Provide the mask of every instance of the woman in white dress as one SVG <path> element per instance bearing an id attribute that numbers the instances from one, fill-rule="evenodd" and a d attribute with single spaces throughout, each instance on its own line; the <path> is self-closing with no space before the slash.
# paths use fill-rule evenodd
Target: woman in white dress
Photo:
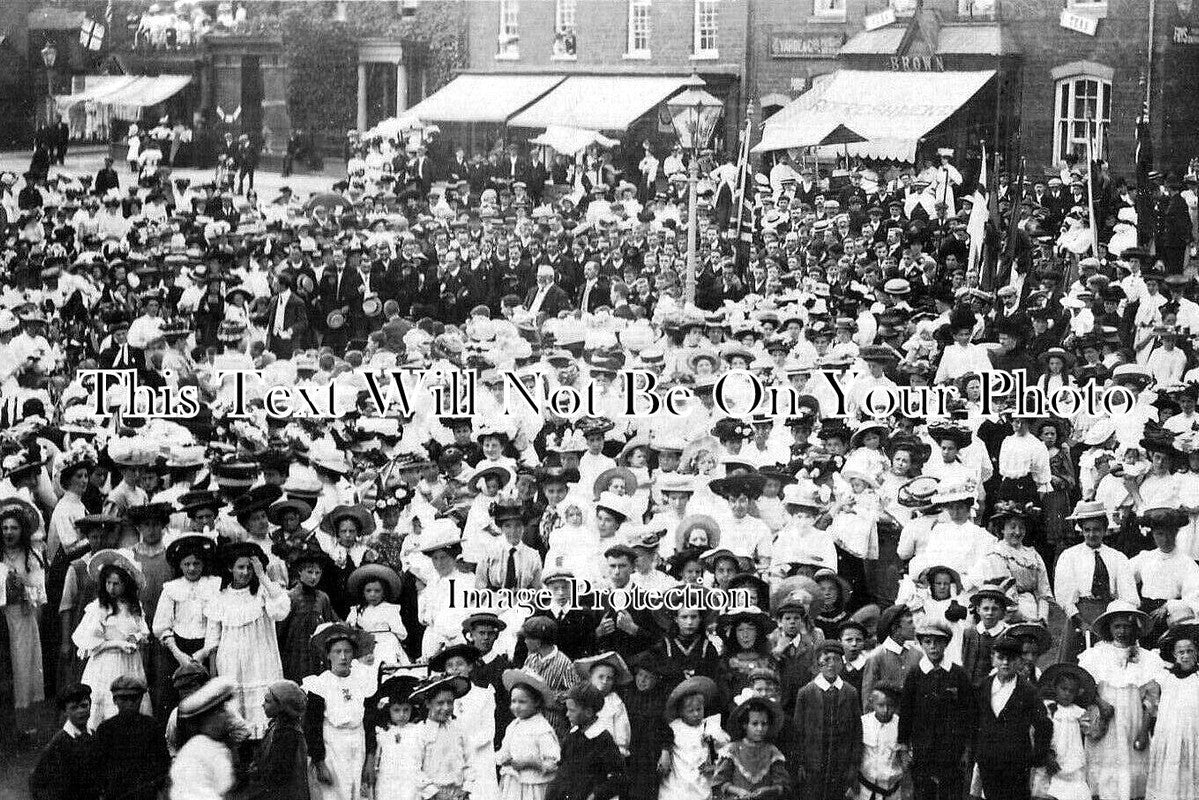
<path id="1" fill-rule="evenodd" d="M 1101 641 L 1079 655 L 1079 665 L 1093 676 L 1098 687 L 1101 714 L 1108 720 L 1104 737 L 1087 743 L 1088 783 L 1100 800 L 1131 800 L 1145 796 L 1149 758 L 1149 728 L 1159 689 L 1156 681 L 1165 667 L 1156 652 L 1138 647 L 1137 640 L 1148 627 L 1148 617 L 1127 601 L 1116 600 L 1093 622 L 1092 630 Z"/>
<path id="2" fill-rule="evenodd" d="M 290 598 L 287 592 L 266 575 L 267 557 L 259 546 L 248 541 L 228 545 L 224 554 L 230 577 L 221 580 L 225 587 L 208 606 L 204 649 L 214 654 L 212 665 L 215 674 L 229 679 L 234 685 L 233 708 L 247 723 L 252 739 L 259 739 L 264 735 L 268 722 L 262 705 L 270 684 L 283 678 L 282 664 L 274 625 L 286 618 L 290 610 Z"/>
<path id="3" fill-rule="evenodd" d="M 358 800 L 364 782 L 364 769 L 366 765 L 365 701 L 378 691 L 378 669 L 362 663 L 356 659 L 369 643 L 369 635 L 341 623 L 324 623 L 317 628 L 310 640 L 313 647 L 323 654 L 330 667 L 320 674 L 306 677 L 301 685 L 309 696 L 305 725 L 308 747 L 322 800 Z M 319 736 L 313 729 L 311 720 L 320 720 Z"/>
<path id="4" fill-rule="evenodd" d="M 1160 689 L 1160 702 L 1149 753 L 1148 777 L 1145 795 L 1146 800 L 1196 800 L 1199 796 L 1199 662 L 1199 623 L 1179 625 L 1169 632 L 1162 643 L 1160 656 L 1172 666 L 1156 678 Z"/>
<path id="5" fill-rule="evenodd" d="M 494 746 L 496 697 L 493 686 L 481 687 L 472 683 L 467 694 L 455 700 L 454 717 L 464 723 L 467 742 L 472 749 L 471 760 L 473 768 L 473 778 L 465 787 L 472 800 L 499 800 L 499 787 L 496 777 L 496 767 Z M 429 670 L 433 673 L 443 672 L 449 675 L 470 679 L 472 669 L 481 657 L 480 651 L 471 644 L 460 644 L 445 649 L 429 660 Z"/>

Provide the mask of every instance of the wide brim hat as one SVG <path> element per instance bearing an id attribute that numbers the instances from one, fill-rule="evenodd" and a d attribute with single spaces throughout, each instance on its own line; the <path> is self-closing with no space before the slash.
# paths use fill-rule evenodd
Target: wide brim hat
<path id="1" fill-rule="evenodd" d="M 1175 663 L 1173 649 L 1177 642 L 1183 640 L 1190 640 L 1199 647 L 1199 623 L 1189 622 L 1170 628 L 1157 642 L 1161 658 L 1168 663 Z"/>
<path id="2" fill-rule="evenodd" d="M 204 683 L 194 692 L 181 700 L 178 707 L 178 716 L 182 719 L 192 718 L 211 710 L 218 708 L 232 698 L 235 686 L 229 679 L 222 676 L 215 676 Z"/>
<path id="3" fill-rule="evenodd" d="M 703 676 L 694 676 L 684 680 L 673 689 L 667 699 L 664 709 L 664 718 L 668 721 L 672 721 L 678 717 L 678 707 L 685 698 L 694 694 L 703 695 L 706 715 L 715 710 L 714 706 L 719 693 L 716 683 L 710 678 Z"/>
<path id="4" fill-rule="evenodd" d="M 699 514 L 692 514 L 685 517 L 680 523 L 675 532 L 676 549 L 685 549 L 688 545 L 687 541 L 691 533 L 696 530 L 702 530 L 706 533 L 708 540 L 704 550 L 718 549 L 720 540 L 720 525 L 712 516 Z"/>
<path id="5" fill-rule="evenodd" d="M 941 573 L 945 573 L 949 575 L 953 583 L 957 586 L 959 590 L 962 588 L 960 573 L 951 567 L 943 564 L 935 564 L 923 568 L 917 577 L 917 582 L 923 584 L 927 585 L 934 574 Z"/>
<path id="6" fill-rule="evenodd" d="M 1179 509 L 1175 508 L 1160 507 L 1143 510 L 1138 516 L 1137 522 L 1142 527 L 1146 527 L 1150 529 L 1164 529 L 1171 530 L 1176 533 L 1187 523 L 1189 518 L 1186 513 Z"/>
<path id="7" fill-rule="evenodd" d="M 423 681 L 413 690 L 410 698 L 414 701 L 423 701 L 427 698 L 434 695 L 439 691 L 447 688 L 451 690 L 457 700 L 466 695 L 471 690 L 471 683 L 466 677 L 446 675 L 433 675 Z"/>
<path id="8" fill-rule="evenodd" d="M 624 479 L 626 494 L 631 496 L 636 492 L 639 484 L 635 474 L 628 467 L 618 466 L 605 470 L 599 474 L 593 484 L 593 496 L 596 500 L 607 490 L 614 478 Z"/>
<path id="9" fill-rule="evenodd" d="M 503 488 L 512 479 L 512 474 L 510 470 L 503 466 L 496 465 L 484 468 L 470 476 L 470 483 L 475 486 L 479 481 L 488 477 L 494 477 L 498 479 L 500 487 Z"/>
<path id="10" fill-rule="evenodd" d="M 1045 668 L 1037 682 L 1043 697 L 1052 698 L 1054 687 L 1059 678 L 1064 675 L 1070 675 L 1077 681 L 1079 688 L 1079 695 L 1076 699 L 1077 706 L 1084 707 L 1091 705 L 1097 697 L 1098 689 L 1096 682 L 1089 672 L 1076 664 L 1064 663 L 1056 663 Z"/>
<path id="11" fill-rule="evenodd" d="M 535 673 L 521 669 L 507 669 L 502 673 L 501 680 L 503 685 L 509 693 L 518 685 L 524 685 L 541 696 L 543 705 L 552 699 L 553 691 L 543 679 Z"/>
<path id="12" fill-rule="evenodd" d="M 422 530 L 418 547 L 421 552 L 427 555 L 440 550 L 444 550 L 462 546 L 462 535 L 457 525 L 450 519 L 443 518 L 434 521 L 431 525 L 425 526 Z"/>
<path id="13" fill-rule="evenodd" d="M 456 644 L 440 651 L 428 660 L 428 665 L 431 672 L 444 672 L 449 659 L 455 657 L 462 657 L 472 664 L 478 661 L 482 656 L 481 651 L 475 646 L 471 644 Z"/>
<path id="14" fill-rule="evenodd" d="M 32 535 L 40 526 L 42 519 L 40 512 L 30 503 L 18 497 L 8 497 L 0 501 L 0 515 L 13 512 L 24 518 L 24 526 L 27 532 Z"/>
<path id="15" fill-rule="evenodd" d="M 317 545 L 311 544 L 294 551 L 288 555 L 288 566 L 294 576 L 307 564 L 318 564 L 322 569 L 323 574 L 331 574 L 335 567 L 335 563 L 330 555 Z"/>
<path id="16" fill-rule="evenodd" d="M 802 607 L 804 611 L 808 612 L 814 599 L 818 596 L 819 588 L 815 580 L 805 575 L 793 575 L 782 579 L 775 584 L 771 591 L 770 606 L 772 611 L 776 616 L 789 607 Z"/>
<path id="17" fill-rule="evenodd" d="M 207 509 L 211 509 L 215 512 L 224 507 L 226 503 L 217 492 L 199 490 L 186 493 L 178 498 L 177 505 L 177 510 L 181 513 L 189 515 L 196 511 Z"/>
<path id="18" fill-rule="evenodd" d="M 763 634 L 771 632 L 776 626 L 774 620 L 757 606 L 749 606 L 731 610 L 721 615 L 719 621 L 722 628 L 731 631 L 739 624 L 743 622 L 750 622 L 759 626 Z"/>
<path id="19" fill-rule="evenodd" d="M 823 509 L 828 505 L 820 497 L 819 490 L 814 484 L 806 483 L 790 483 L 784 487 L 781 500 L 784 506 L 791 506 L 799 508 L 807 508 L 819 510 Z"/>
<path id="20" fill-rule="evenodd" d="M 462 629 L 464 632 L 469 631 L 477 625 L 487 625 L 493 627 L 498 631 L 503 631 L 508 627 L 507 623 L 499 617 L 496 613 L 489 611 L 480 611 L 467 616 L 462 623 Z"/>
<path id="21" fill-rule="evenodd" d="M 995 504 L 990 518 L 992 522 L 1008 519 L 1017 519 L 1029 522 L 1040 518 L 1040 509 L 1030 504 L 1019 505 L 1014 501 L 1000 501 Z"/>
<path id="22" fill-rule="evenodd" d="M 729 580 L 728 590 L 743 588 L 751 588 L 755 594 L 753 605 L 761 608 L 769 606 L 771 597 L 770 588 L 765 580 L 752 572 L 745 571 L 735 575 Z"/>
<path id="23" fill-rule="evenodd" d="M 996 585 L 984 585 L 971 594 L 969 600 L 971 606 L 977 605 L 981 600 L 990 598 L 1009 608 L 1015 605 L 1013 601 L 1002 588 Z"/>
<path id="24" fill-rule="evenodd" d="M 940 488 L 940 479 L 933 476 L 919 476 L 908 481 L 898 488 L 897 498 L 900 505 L 911 508 L 918 508 L 931 506 Z"/>
<path id="25" fill-rule="evenodd" d="M 373 515 L 366 507 L 359 504 L 354 505 L 339 505 L 325 515 L 320 524 L 321 530 L 330 535 L 336 536 L 338 526 L 343 519 L 352 519 L 357 523 L 360 536 L 368 536 L 375 531 L 375 523 Z"/>
<path id="26" fill-rule="evenodd" d="M 1044 624 L 1030 622 L 1010 624 L 1002 636 L 1011 637 L 1020 640 L 1029 639 L 1033 640 L 1039 653 L 1047 653 L 1053 643 L 1052 635 Z"/>
<path id="27" fill-rule="evenodd" d="M 283 495 L 282 489 L 272 484 L 265 484 L 261 486 L 253 487 L 234 499 L 231 512 L 235 518 L 261 511 L 267 511 L 271 505 L 280 499 Z"/>
<path id="28" fill-rule="evenodd" d="M 609 651 L 597 655 L 579 659 L 574 662 L 575 671 L 584 681 L 589 680 L 592 671 L 597 665 L 606 664 L 614 669 L 616 685 L 625 685 L 632 682 L 633 678 L 632 674 L 623 658 L 614 651 Z"/>
<path id="29" fill-rule="evenodd" d="M 768 739 L 776 740 L 784 721 L 784 711 L 778 703 L 769 698 L 756 695 L 751 695 L 737 705 L 728 717 L 726 728 L 730 733 L 741 733 L 751 711 L 762 711 L 768 714 L 770 721 Z"/>
<path id="30" fill-rule="evenodd" d="M 711 481 L 710 488 L 714 494 L 727 498 L 734 498 L 743 494 L 752 500 L 760 497 L 766 480 L 762 475 L 755 473 L 728 476 Z"/>
<path id="31" fill-rule="evenodd" d="M 386 588 L 386 600 L 390 602 L 396 602 L 400 596 L 402 584 L 400 576 L 390 567 L 384 564 L 373 563 L 360 566 L 354 570 L 346 580 L 347 593 L 353 598 L 357 598 L 363 586 L 370 581 L 381 581 Z"/>
<path id="32" fill-rule="evenodd" d="M 158 522 L 164 525 L 168 523 L 175 507 L 169 502 L 155 502 L 129 507 L 126 511 L 126 517 L 131 524 L 135 525 L 145 522 Z"/>
<path id="33" fill-rule="evenodd" d="M 328 622 L 318 625 L 309 639 L 310 647 L 320 653 L 325 653 L 336 641 L 343 640 L 349 641 L 355 648 L 357 653 L 367 652 L 374 645 L 374 636 L 369 632 L 349 625 L 343 622 Z"/>
<path id="34" fill-rule="evenodd" d="M 412 703 L 412 694 L 420 682 L 418 678 L 410 675 L 395 675 L 382 682 L 375 693 L 368 702 L 371 707 L 381 712 L 386 710 L 389 705 L 397 704 Z"/>
<path id="35" fill-rule="evenodd" d="M 716 563 L 722 559 L 727 559 L 732 560 L 739 570 L 747 560 L 737 556 L 732 551 L 727 548 L 721 547 L 715 547 L 704 551 L 700 556 L 700 560 L 706 570 L 714 572 Z"/>
<path id="36" fill-rule="evenodd" d="M 92 580 L 98 582 L 102 569 L 108 566 L 115 566 L 128 574 L 140 591 L 145 587 L 146 583 L 145 575 L 139 566 L 126 555 L 115 549 L 105 549 L 94 553 L 88 563 L 88 573 Z"/>
<path id="37" fill-rule="evenodd" d="M 931 425 L 928 430 L 929 435 L 938 445 L 947 438 L 957 446 L 959 450 L 966 448 L 970 444 L 972 437 L 970 431 L 966 428 L 951 424 Z"/>
<path id="38" fill-rule="evenodd" d="M 301 522 L 307 520 L 314 510 L 311 504 L 296 498 L 286 497 L 272 504 L 267 510 L 268 519 L 272 524 L 281 525 L 283 514 L 288 511 L 295 511 L 299 516 Z"/>
<path id="39" fill-rule="evenodd" d="M 598 510 L 602 509 L 610 513 L 621 517 L 622 521 L 632 518 L 633 512 L 628 496 L 616 495 L 610 492 L 606 492 L 594 501 L 594 508 Z"/>
<path id="40" fill-rule="evenodd" d="M 216 551 L 216 541 L 210 537 L 199 534 L 189 534 L 176 539 L 167 546 L 165 559 L 174 569 L 179 570 L 182 560 L 192 555 L 198 555 L 205 564 L 212 564 Z"/>
<path id="41" fill-rule="evenodd" d="M 849 447 L 851 450 L 861 446 L 862 440 L 867 433 L 876 432 L 885 441 L 890 432 L 890 428 L 884 421 L 873 419 L 862 422 L 854 431 L 849 442 Z"/>
<path id="42" fill-rule="evenodd" d="M 1110 625 L 1114 620 L 1122 616 L 1128 616 L 1137 626 L 1136 638 L 1143 636 L 1149 626 L 1149 617 L 1136 606 L 1126 601 L 1117 599 L 1110 602 L 1105 611 L 1096 618 L 1092 625 L 1092 630 L 1103 640 L 1111 639 Z"/>

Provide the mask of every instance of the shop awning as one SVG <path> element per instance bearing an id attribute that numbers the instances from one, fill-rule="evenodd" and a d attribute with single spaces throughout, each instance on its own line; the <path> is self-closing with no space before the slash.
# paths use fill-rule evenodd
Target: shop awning
<path id="1" fill-rule="evenodd" d="M 458 76 L 448 84 L 405 112 L 405 116 L 413 116 L 425 122 L 490 123 L 505 123 L 515 114 L 550 91 L 565 79 L 560 75 L 482 75 L 468 74 Z"/>
<path id="2" fill-rule="evenodd" d="M 104 98 L 121 90 L 139 80 L 139 76 L 118 75 L 120 76 L 90 75 L 84 77 L 84 86 L 82 90 L 68 95 L 57 95 L 54 100 L 60 109 L 67 109 L 77 104 L 89 101 L 104 102 Z"/>
<path id="3" fill-rule="evenodd" d="M 845 145 L 837 150 L 862 158 L 914 161 L 918 141 L 965 104 L 996 74 L 993 70 L 962 72 L 898 72 L 841 70 L 822 80 L 817 80 L 814 87 L 766 121 L 762 142 L 754 150 L 759 152 L 811 145 L 840 125 L 863 137 L 865 141 Z"/>
<path id="4" fill-rule="evenodd" d="M 602 131 L 624 131 L 639 118 L 679 90 L 687 80 L 682 77 L 619 76 L 574 76 L 568 78 L 543 98 L 510 120 L 509 126 L 527 128 L 548 128 L 552 126 L 561 126 Z"/>
<path id="5" fill-rule="evenodd" d="M 193 81 L 190 75 L 161 75 L 156 77 L 139 76 L 135 80 L 113 92 L 106 94 L 96 100 L 106 105 L 129 107 L 150 107 L 166 101 L 178 93 Z"/>
<path id="6" fill-rule="evenodd" d="M 574 155 L 592 145 L 598 145 L 605 148 L 611 148 L 620 142 L 609 138 L 596 131 L 557 126 L 551 126 L 542 134 L 529 140 L 530 144 L 550 147 L 559 153 L 566 155 Z"/>

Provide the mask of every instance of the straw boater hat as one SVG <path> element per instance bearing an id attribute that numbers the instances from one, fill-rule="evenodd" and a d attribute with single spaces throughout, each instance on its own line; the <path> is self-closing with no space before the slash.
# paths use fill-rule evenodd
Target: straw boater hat
<path id="1" fill-rule="evenodd" d="M 411 697 L 413 701 L 424 701 L 436 695 L 440 690 L 447 689 L 451 691 L 456 699 L 460 699 L 470 691 L 471 683 L 466 677 L 434 674 L 430 676 L 419 684 L 412 692 Z"/>
<path id="2" fill-rule="evenodd" d="M 1087 501 L 1083 500 L 1078 502 L 1074 508 L 1072 514 L 1065 519 L 1077 522 L 1089 519 L 1094 519 L 1098 518 L 1106 520 L 1108 519 L 1107 511 L 1102 501 L 1096 500 Z"/>
<path id="3" fill-rule="evenodd" d="M 540 696 L 543 704 L 551 698 L 552 689 L 535 673 L 519 669 L 506 669 L 503 673 L 501 679 L 506 690 L 510 693 L 517 686 L 524 686 L 536 693 Z"/>
<path id="4" fill-rule="evenodd" d="M 222 676 L 216 676 L 207 681 L 194 692 L 181 700 L 178 707 L 178 716 L 182 719 L 189 719 L 220 707 L 232 697 L 234 692 L 234 685 L 230 680 Z"/>

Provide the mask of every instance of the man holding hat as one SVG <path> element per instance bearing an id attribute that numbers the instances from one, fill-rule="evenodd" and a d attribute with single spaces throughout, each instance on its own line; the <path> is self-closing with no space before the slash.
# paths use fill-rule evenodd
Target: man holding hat
<path id="1" fill-rule="evenodd" d="M 1094 500 L 1079 502 L 1068 519 L 1074 522 L 1083 538 L 1082 542 L 1064 550 L 1058 559 L 1054 573 L 1055 599 L 1070 620 L 1071 630 L 1063 647 L 1062 661 L 1072 661 L 1089 644 L 1091 623 L 1104 612 L 1111 601 L 1117 599 L 1139 606 L 1140 599 L 1132 569 L 1126 555 L 1102 543 L 1109 530 L 1109 520 L 1103 502 Z"/>

